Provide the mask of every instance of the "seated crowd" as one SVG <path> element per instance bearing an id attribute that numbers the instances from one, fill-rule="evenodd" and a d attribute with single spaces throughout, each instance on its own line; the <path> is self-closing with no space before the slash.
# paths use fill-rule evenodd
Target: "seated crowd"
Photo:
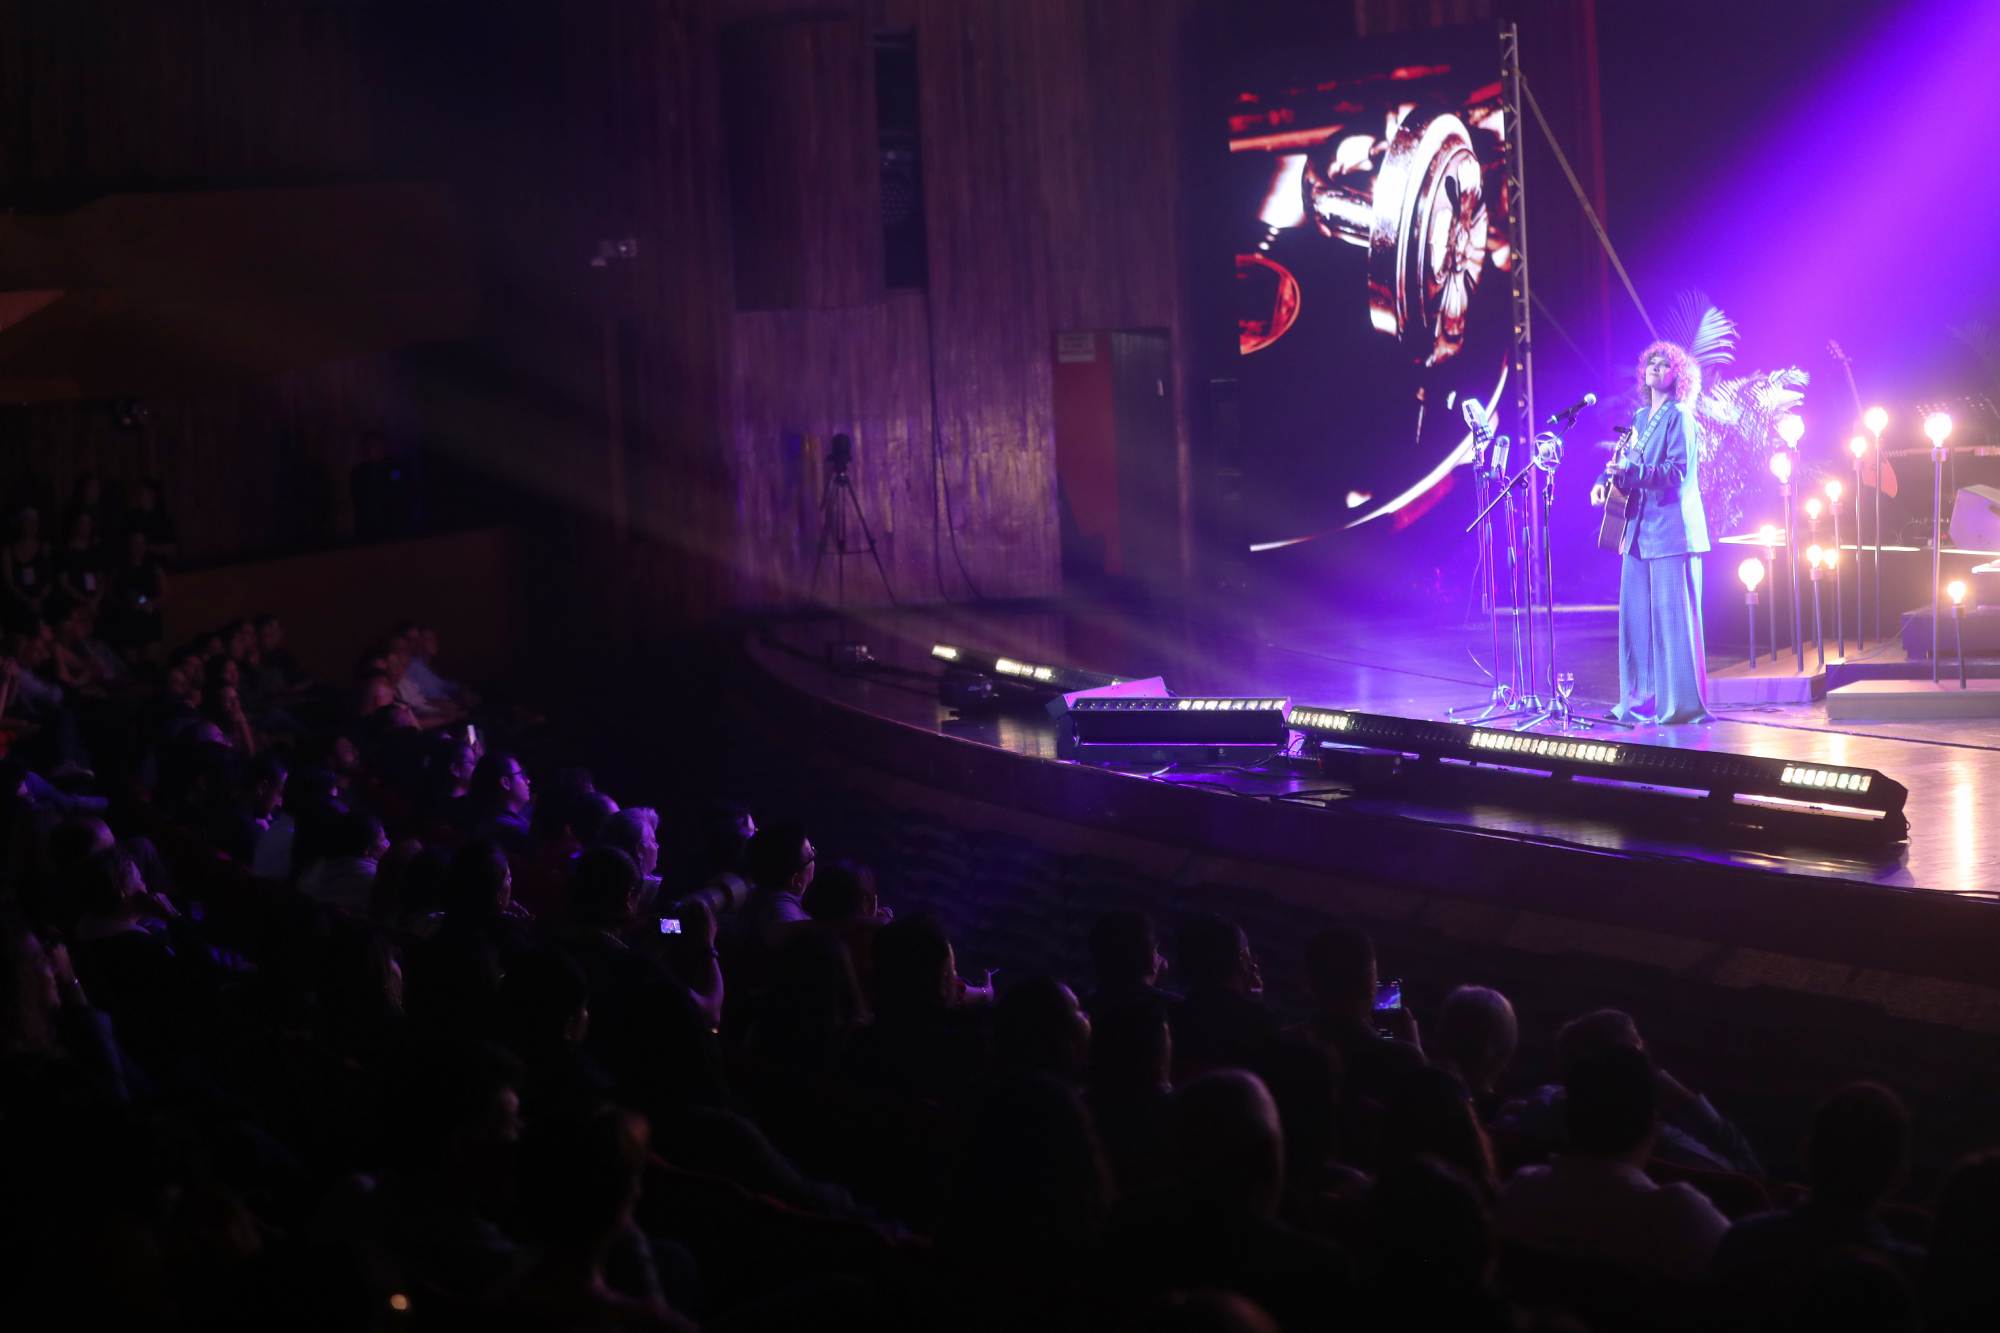
<path id="1" fill-rule="evenodd" d="M 275 616 L 236 624 L 158 659 L 101 636 L 88 598 L 50 602 L 11 635 L 0 712 L 12 742 L 0 781 L 6 910 L 0 948 L 0 1106 L 10 1307 L 194 1329 L 478 1326 L 531 1329 L 1104 1327 L 1141 1329 L 1995 1327 L 1996 1157 L 1961 1163 L 1931 1214 L 1892 1202 L 1907 1159 L 1909 1120 L 1894 1092 L 1866 1083 L 1834 1092 L 1806 1128 L 1806 1181 L 1777 1181 L 1723 1111 L 1654 1062 L 1631 1015 L 1583 1010 L 1555 1035 L 1560 1081 L 1521 1088 L 1509 1076 L 1520 1033 L 1506 996 L 1465 985 L 1420 1026 L 1381 983 L 1370 936 L 1336 925 L 1303 942 L 1310 1009 L 1288 1014 L 1268 1003 L 1246 932 L 1213 914 L 1176 922 L 1171 969 L 1149 916 L 1111 911 L 1090 932 L 1091 978 L 964 979 L 939 920 L 890 910 L 868 868 L 828 856 L 806 829 L 724 804 L 671 825 L 600 790 L 584 768 L 531 765 L 539 734 L 438 674 L 436 634 L 404 624 L 361 659 L 351 695 L 301 672 Z"/>

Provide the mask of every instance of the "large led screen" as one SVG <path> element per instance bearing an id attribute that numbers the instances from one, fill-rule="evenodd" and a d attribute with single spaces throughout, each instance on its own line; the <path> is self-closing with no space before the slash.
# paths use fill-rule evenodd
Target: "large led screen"
<path id="1" fill-rule="evenodd" d="M 1442 577 L 1460 549 L 1450 535 L 1472 518 L 1466 400 L 1490 405 L 1507 397 L 1512 271 L 1504 163 L 1506 140 L 1498 34 L 1488 25 L 1269 56 L 1239 76 L 1227 113 L 1228 152 L 1211 269 L 1232 264 L 1237 427 L 1227 463 L 1238 492 L 1225 521 L 1244 548 L 1261 555 L 1308 547 L 1313 553 L 1404 548 Z"/>

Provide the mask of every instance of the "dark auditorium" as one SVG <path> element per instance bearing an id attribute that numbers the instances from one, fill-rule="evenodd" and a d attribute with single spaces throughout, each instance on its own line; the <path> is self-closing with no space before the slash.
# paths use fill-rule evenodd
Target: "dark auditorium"
<path id="1" fill-rule="evenodd" d="M 1982 237 L 1999 207 L 2000 7 L 1989 0 L 859 0 L 0 0 L 0 1328 L 173 1333 L 1991 1333 L 2000 1321 L 2000 250 Z"/>

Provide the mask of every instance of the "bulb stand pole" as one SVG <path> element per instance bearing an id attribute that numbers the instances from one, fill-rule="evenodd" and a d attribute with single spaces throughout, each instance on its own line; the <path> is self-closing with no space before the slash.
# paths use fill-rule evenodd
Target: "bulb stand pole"
<path id="1" fill-rule="evenodd" d="M 1875 636 L 1878 643 L 1883 641 L 1881 576 L 1882 558 L 1882 518 L 1881 509 L 1883 478 L 1883 463 L 1880 431 L 1874 431 L 1875 482 L 1874 505 L 1874 541 L 1873 564 L 1874 586 L 1874 624 Z"/>
<path id="2" fill-rule="evenodd" d="M 1959 680 L 1961 690 L 1967 689 L 1967 674 L 1962 641 L 1962 628 L 1964 609 L 1961 602 L 1955 602 L 1953 606 L 1956 655 L 1958 660 Z"/>
<path id="3" fill-rule="evenodd" d="M 1947 451 L 1941 442 L 1934 442 L 1932 453 L 1934 475 L 1932 545 L 1933 568 L 1931 618 L 1931 657 L 1933 684 L 1939 684 L 1939 632 L 1941 585 L 1942 526 L 1942 499 L 1943 469 Z"/>
<path id="4" fill-rule="evenodd" d="M 1796 539 L 1796 518 L 1792 501 L 1792 487 L 1788 479 L 1780 484 L 1786 518 L 1786 546 L 1791 573 L 1793 637 L 1796 653 L 1796 671 L 1802 675 L 1805 670 L 1805 655 L 1802 628 L 1802 602 L 1799 581 L 1799 555 Z"/>
<path id="5" fill-rule="evenodd" d="M 1865 652 L 1866 640 L 1863 602 L 1864 598 L 1861 558 L 1863 552 L 1861 503 L 1863 474 L 1863 455 L 1855 455 L 1854 520 L 1856 543 L 1856 613 L 1857 653 Z"/>
<path id="6" fill-rule="evenodd" d="M 1823 672 L 1825 668 L 1825 660 L 1820 588 L 1822 571 L 1819 566 L 1814 566 L 1811 571 L 1811 581 L 1814 605 L 1814 624 L 1818 669 Z"/>

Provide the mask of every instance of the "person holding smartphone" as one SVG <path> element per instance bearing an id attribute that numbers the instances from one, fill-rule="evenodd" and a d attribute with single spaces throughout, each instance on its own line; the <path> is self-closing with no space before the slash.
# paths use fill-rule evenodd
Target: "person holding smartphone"
<path id="1" fill-rule="evenodd" d="M 1305 954 L 1306 973 L 1314 1004 L 1314 1014 L 1301 1028 L 1302 1035 L 1333 1050 L 1342 1060 L 1342 1140 L 1358 1161 L 1369 1162 L 1399 1077 L 1426 1064 L 1414 1013 L 1406 1006 L 1401 981 L 1381 982 L 1374 943 L 1364 930 L 1342 926 L 1322 930 L 1308 942 Z"/>
<path id="2" fill-rule="evenodd" d="M 105 637 L 117 647 L 131 653 L 144 653 L 161 640 L 163 632 L 163 605 L 168 594 L 167 578 L 161 562 L 152 554 L 144 528 L 132 527 L 126 535 L 124 552 L 110 575 L 105 610 Z"/>

